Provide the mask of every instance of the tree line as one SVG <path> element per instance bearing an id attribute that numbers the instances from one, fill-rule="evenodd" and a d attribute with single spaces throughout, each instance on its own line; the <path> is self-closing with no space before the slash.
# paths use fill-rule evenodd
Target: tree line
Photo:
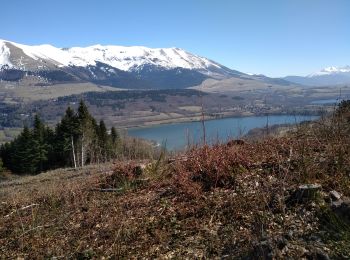
<path id="1" fill-rule="evenodd" d="M 80 99 L 82 98 L 91 105 L 103 110 L 107 106 L 112 108 L 112 110 L 117 111 L 125 108 L 126 104 L 132 102 L 142 102 L 146 99 L 155 102 L 166 102 L 168 97 L 173 97 L 177 96 L 188 97 L 194 96 L 196 97 L 208 95 L 207 93 L 202 93 L 196 90 L 186 89 L 166 89 L 162 90 L 135 90 L 117 91 L 95 92 L 87 92 L 80 95 L 73 95 L 61 97 L 58 97 L 54 103 L 54 105 L 50 103 L 52 101 L 42 100 L 34 101 L 30 103 L 23 104 L 19 98 L 17 104 L 9 104 L 0 99 L 0 125 L 3 127 L 23 127 L 23 114 L 30 116 L 25 120 L 32 121 L 33 119 L 31 115 L 41 110 L 49 111 L 45 114 L 41 114 L 42 119 L 50 120 L 56 117 L 56 113 L 50 112 L 61 107 L 68 103 L 79 103 Z M 46 108 L 50 106 L 50 110 Z"/>
<path id="2" fill-rule="evenodd" d="M 123 136 L 113 127 L 108 131 L 103 119 L 98 124 L 95 119 L 89 112 L 85 103 L 81 100 L 76 112 L 70 107 L 68 107 L 61 121 L 53 128 L 46 126 L 37 114 L 35 117 L 32 129 L 25 126 L 19 136 L 12 141 L 1 145 L 0 150 L 0 156 L 5 167 L 12 172 L 20 174 L 34 174 L 51 169 L 66 167 L 82 167 L 87 164 L 103 163 L 116 158 L 128 158 L 132 159 L 139 158 L 147 158 L 151 157 L 153 152 L 151 144 L 138 139 L 129 137 L 125 135 Z"/>

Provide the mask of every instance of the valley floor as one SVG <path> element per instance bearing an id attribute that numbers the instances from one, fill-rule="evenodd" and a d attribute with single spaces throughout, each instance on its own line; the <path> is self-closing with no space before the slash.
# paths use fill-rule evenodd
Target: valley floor
<path id="1" fill-rule="evenodd" d="M 59 121 L 67 106 L 76 108 L 81 98 L 85 101 L 93 115 L 99 120 L 103 119 L 109 127 L 113 126 L 119 129 L 170 123 L 186 122 L 200 120 L 204 111 L 207 120 L 226 117 L 238 117 L 256 115 L 299 114 L 318 114 L 322 112 L 329 112 L 334 110 L 334 104 L 313 104 L 316 101 L 339 98 L 339 87 L 310 88 L 292 87 L 278 88 L 274 87 L 256 88 L 246 88 L 226 90 L 222 90 L 216 93 L 207 93 L 189 89 L 147 90 L 135 90 L 121 91 L 115 88 L 94 85 L 86 83 L 76 84 L 63 84 L 47 86 L 17 85 L 13 83 L 0 82 L 0 110 L 4 111 L 0 115 L 0 131 L 8 130 L 0 134 L 0 142 L 8 140 L 13 136 L 7 132 L 15 128 L 21 128 L 25 124 L 31 124 L 35 114 L 39 114 L 46 124 L 54 125 Z M 348 97 L 350 93 L 350 87 L 343 86 L 341 93 L 343 97 Z"/>

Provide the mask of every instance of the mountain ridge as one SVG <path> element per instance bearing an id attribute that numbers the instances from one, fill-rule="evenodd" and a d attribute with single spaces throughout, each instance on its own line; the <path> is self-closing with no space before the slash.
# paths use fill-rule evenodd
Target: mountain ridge
<path id="1" fill-rule="evenodd" d="M 43 60 L 54 62 L 58 67 L 73 66 L 85 67 L 89 65 L 94 65 L 98 62 L 102 62 L 120 70 L 129 71 L 134 70 L 140 66 L 152 64 L 160 66 L 164 68 L 172 68 L 197 69 L 204 70 L 210 74 L 210 67 L 217 68 L 222 68 L 229 69 L 211 60 L 188 52 L 182 49 L 176 47 L 166 48 L 150 48 L 142 46 L 134 46 L 102 45 L 99 44 L 86 47 L 80 47 L 60 48 L 47 44 L 30 46 L 5 40 L 0 40 L 0 66 L 7 65 L 17 68 L 21 68 L 22 64 L 18 60 L 15 65 L 11 58 L 11 52 L 8 45 L 16 47 L 22 51 L 28 57 L 38 61 Z"/>
<path id="2" fill-rule="evenodd" d="M 59 48 L 49 44 L 35 45 L 31 46 L 0 39 L 0 80 L 11 81 L 22 81 L 31 76 L 31 85 L 34 79 L 38 86 L 63 83 L 91 82 L 95 84 L 130 89 L 170 89 L 174 88 L 181 89 L 201 85 L 206 79 L 213 79 L 219 81 L 230 79 L 241 79 L 259 84 L 271 84 L 283 86 L 287 86 L 291 84 L 283 79 L 275 79 L 260 75 L 251 75 L 231 69 L 212 60 L 189 52 L 183 49 L 175 47 L 167 48 L 150 48 L 142 46 L 94 45 L 86 47 L 71 47 Z"/>
<path id="3" fill-rule="evenodd" d="M 7 81 L 18 81 L 28 76 L 35 77 L 40 84 L 46 83 L 89 82 L 123 88 L 144 89 L 185 88 L 199 84 L 208 78 L 221 79 L 232 77 L 248 76 L 238 71 L 230 69 L 214 61 L 191 53 L 177 47 L 167 48 L 150 48 L 142 46 L 128 46 L 108 45 L 104 46 L 99 44 L 85 47 L 58 48 L 48 44 L 30 46 L 0 39 L 0 79 Z"/>
<path id="4" fill-rule="evenodd" d="M 350 84 L 350 66 L 347 65 L 342 67 L 332 66 L 324 68 L 316 72 L 310 74 L 306 76 L 289 76 L 282 78 L 291 82 L 307 86 L 322 86 L 333 85 Z"/>

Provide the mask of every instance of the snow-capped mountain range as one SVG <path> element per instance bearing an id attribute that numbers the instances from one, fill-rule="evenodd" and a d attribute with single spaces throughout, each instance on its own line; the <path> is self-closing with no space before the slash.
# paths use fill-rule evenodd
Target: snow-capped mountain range
<path id="1" fill-rule="evenodd" d="M 238 78 L 250 81 L 254 80 L 268 84 L 280 85 L 284 86 L 292 84 L 296 84 L 313 86 L 346 84 L 350 83 L 350 66 L 340 67 L 329 67 L 304 77 L 298 76 L 291 76 L 276 79 L 257 74 L 252 75 L 233 70 L 207 58 L 196 55 L 179 48 L 151 48 L 140 46 L 132 46 L 128 47 L 112 45 L 103 46 L 99 44 L 87 47 L 58 48 L 48 44 L 33 46 L 26 45 L 0 39 L 0 80 L 24 82 L 26 78 L 31 77 L 31 84 L 37 80 L 37 84 L 48 84 L 63 83 L 86 82 L 123 88 L 143 89 L 185 88 L 199 85 L 207 79 L 222 80 L 232 78 Z"/>
<path id="2" fill-rule="evenodd" d="M 208 78 L 220 79 L 224 78 L 245 76 L 246 74 L 230 69 L 206 58 L 188 52 L 179 48 L 149 48 L 141 46 L 134 46 L 130 47 L 107 45 L 109 46 L 96 45 L 85 47 L 59 48 L 47 44 L 43 45 L 31 46 L 4 40 L 0 40 L 0 79 L 7 80 L 20 80 L 27 76 L 43 78 L 50 82 L 91 81 L 95 83 L 127 88 L 182 88 L 197 85 Z"/>
<path id="3" fill-rule="evenodd" d="M 339 67 L 331 66 L 329 67 L 327 67 L 317 72 L 312 73 L 307 76 L 308 77 L 322 76 L 326 75 L 337 74 L 346 73 L 350 73 L 350 66 Z"/>
<path id="4" fill-rule="evenodd" d="M 298 84 L 310 86 L 322 86 L 333 85 L 350 84 L 350 66 L 338 67 L 332 66 L 320 70 L 320 71 L 312 73 L 304 77 L 300 76 L 288 76 L 284 78 L 285 80 Z"/>
<path id="5" fill-rule="evenodd" d="M 21 60 L 11 61 L 11 47 L 15 47 L 22 50 L 25 55 L 35 60 L 45 60 L 50 61 L 56 64 L 60 67 L 69 66 L 76 66 L 85 67 L 89 65 L 95 66 L 98 61 L 124 71 L 128 71 L 144 65 L 154 65 L 163 67 L 169 69 L 175 68 L 196 69 L 210 72 L 210 68 L 220 69 L 222 66 L 205 58 L 195 55 L 178 48 L 156 48 L 154 49 L 141 46 L 123 47 L 125 46 L 107 46 L 97 45 L 86 47 L 58 48 L 51 45 L 46 45 L 30 46 L 2 40 L 0 40 L 0 66 L 5 65 L 18 68 L 25 68 L 25 64 L 21 64 Z"/>

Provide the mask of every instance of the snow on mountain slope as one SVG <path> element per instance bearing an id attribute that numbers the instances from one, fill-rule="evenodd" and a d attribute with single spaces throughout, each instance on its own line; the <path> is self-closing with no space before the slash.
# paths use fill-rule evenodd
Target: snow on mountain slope
<path id="1" fill-rule="evenodd" d="M 210 66 L 221 67 L 215 63 L 211 62 L 207 59 L 189 53 L 181 49 L 175 48 L 159 48 L 155 49 L 139 46 L 128 47 L 118 46 L 106 46 L 97 45 L 84 48 L 78 47 L 70 48 L 66 50 L 72 57 L 84 57 L 85 62 L 88 64 L 93 64 L 96 60 L 107 64 L 111 66 L 125 71 L 129 71 L 146 64 L 160 66 L 168 69 L 177 67 L 189 69 L 208 69 Z"/>
<path id="2" fill-rule="evenodd" d="M 151 88 L 155 89 L 168 88 L 185 88 L 199 84 L 208 78 L 222 79 L 233 77 L 245 77 L 249 75 L 228 68 L 206 58 L 195 55 L 179 48 L 151 48 L 140 46 L 134 46 L 128 47 L 107 45 L 109 46 L 96 45 L 84 47 L 58 48 L 48 44 L 32 46 L 17 43 L 4 40 L 0 40 L 0 80 L 9 81 L 18 81 L 28 76 L 33 77 L 40 83 L 44 78 L 46 82 L 55 83 L 66 82 L 89 82 L 117 87 L 138 89 Z"/>
<path id="3" fill-rule="evenodd" d="M 323 69 L 319 71 L 308 75 L 304 77 L 302 76 L 288 76 L 284 78 L 286 80 L 295 83 L 308 86 L 326 86 L 331 85 L 350 84 L 350 66 L 338 67 L 331 66 Z"/>
<path id="4" fill-rule="evenodd" d="M 12 63 L 11 63 L 9 58 L 10 56 L 10 51 L 8 47 L 6 46 L 5 42 L 0 40 L 0 67 L 4 66 L 2 65 L 7 65 L 11 67 L 12 67 Z"/>
<path id="5" fill-rule="evenodd" d="M 33 46 L 25 45 L 13 42 L 2 40 L 0 40 L 0 46 L 6 46 L 6 42 L 22 50 L 24 54 L 31 58 L 35 60 L 42 60 L 51 61 L 61 66 L 82 66 L 84 67 L 88 65 L 94 65 L 96 61 L 92 60 L 86 60 L 86 57 L 82 58 L 78 57 L 75 55 L 63 49 L 57 48 L 51 45 L 46 44 L 42 45 Z M 7 64 L 8 60 L 1 59 L 1 57 L 10 55 L 8 47 L 8 53 L 3 52 L 2 54 L 0 50 L 0 66 Z"/>
<path id="6" fill-rule="evenodd" d="M 5 45 L 8 43 L 13 45 L 22 50 L 25 55 L 35 60 L 43 60 L 55 63 L 60 67 L 69 66 L 76 66 L 85 67 L 89 65 L 96 65 L 96 62 L 101 62 L 124 71 L 134 71 L 145 65 L 152 65 L 162 67 L 166 69 L 180 68 L 201 70 L 210 74 L 210 68 L 219 69 L 224 67 L 207 59 L 190 53 L 178 48 L 150 48 L 139 46 L 126 47 L 122 46 L 107 46 L 97 45 L 86 47 L 58 48 L 51 45 L 46 45 L 30 46 L 2 40 L 0 40 L 0 66 L 5 65 L 11 65 L 9 48 Z"/>
<path id="7" fill-rule="evenodd" d="M 327 75 L 335 74 L 340 73 L 349 73 L 350 71 L 350 66 L 338 67 L 332 66 L 323 69 L 317 72 L 309 74 L 307 77 L 311 77 Z"/>

